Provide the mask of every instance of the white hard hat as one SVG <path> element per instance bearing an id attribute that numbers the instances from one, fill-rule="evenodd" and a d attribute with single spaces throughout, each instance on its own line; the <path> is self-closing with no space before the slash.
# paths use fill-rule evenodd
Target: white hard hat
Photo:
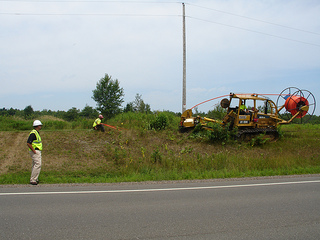
<path id="1" fill-rule="evenodd" d="M 35 120 L 33 123 L 33 127 L 40 126 L 42 126 L 43 125 L 40 120 Z"/>

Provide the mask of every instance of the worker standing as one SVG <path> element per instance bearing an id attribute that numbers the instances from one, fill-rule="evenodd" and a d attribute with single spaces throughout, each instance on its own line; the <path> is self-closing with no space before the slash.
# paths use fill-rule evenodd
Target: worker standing
<path id="1" fill-rule="evenodd" d="M 41 170 L 41 166 L 42 158 L 41 160 L 42 143 L 41 138 L 39 132 L 42 128 L 42 123 L 38 120 L 34 120 L 33 125 L 34 129 L 30 132 L 27 142 L 27 146 L 29 147 L 29 153 L 32 159 L 32 168 L 30 180 L 30 184 L 35 185 L 37 185 L 39 182 L 38 178 Z"/>
<path id="2" fill-rule="evenodd" d="M 103 118 L 104 117 L 100 114 L 98 118 L 94 121 L 93 125 L 93 129 L 96 130 L 100 130 L 101 132 L 105 132 L 105 130 L 103 124 L 101 122 Z"/>

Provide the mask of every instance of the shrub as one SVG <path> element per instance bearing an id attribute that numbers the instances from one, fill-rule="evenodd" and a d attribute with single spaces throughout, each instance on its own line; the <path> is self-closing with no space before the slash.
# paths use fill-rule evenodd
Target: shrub
<path id="1" fill-rule="evenodd" d="M 222 127 L 220 124 L 216 123 L 214 123 L 212 127 L 213 130 L 212 131 L 208 131 L 208 139 L 213 142 L 222 142 L 223 144 L 230 141 L 230 140 L 234 139 L 237 130 L 235 129 L 231 130 L 230 132 L 229 127 L 229 126 Z"/>
<path id="2" fill-rule="evenodd" d="M 155 120 L 151 121 L 150 126 L 151 129 L 159 130 L 163 130 L 167 128 L 169 122 L 168 118 L 165 113 L 162 112 L 157 115 Z"/>

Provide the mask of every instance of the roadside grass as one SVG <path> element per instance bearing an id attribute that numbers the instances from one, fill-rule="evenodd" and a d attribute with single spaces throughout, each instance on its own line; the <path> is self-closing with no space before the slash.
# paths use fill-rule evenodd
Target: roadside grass
<path id="1" fill-rule="evenodd" d="M 107 121 L 108 124 L 124 128 L 121 131 L 107 128 L 105 133 L 91 131 L 91 121 L 87 120 L 70 123 L 53 119 L 44 120 L 44 127 L 41 133 L 44 145 L 43 162 L 40 178 L 41 183 L 99 183 L 174 180 L 180 180 L 247 177 L 320 173 L 320 148 L 319 144 L 320 134 L 320 125 L 289 125 L 281 127 L 281 138 L 275 142 L 266 142 L 260 145 L 253 145 L 249 143 L 233 141 L 223 143 L 210 141 L 202 136 L 195 136 L 190 133 L 179 133 L 177 127 L 180 118 L 167 114 L 168 122 L 165 130 L 157 130 L 150 128 L 150 123 L 156 120 L 157 114 L 140 114 L 128 113 Z M 30 130 L 30 126 L 28 131 L 0 131 L 0 136 L 3 140 L 0 144 L 0 184 L 27 184 L 30 176 L 31 163 L 26 144 L 26 140 Z M 60 121 L 67 125 L 58 125 Z"/>

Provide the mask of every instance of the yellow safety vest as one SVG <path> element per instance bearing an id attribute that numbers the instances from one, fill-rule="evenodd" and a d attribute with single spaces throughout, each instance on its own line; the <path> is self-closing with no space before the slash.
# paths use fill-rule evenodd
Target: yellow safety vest
<path id="1" fill-rule="evenodd" d="M 244 110 L 248 108 L 244 105 L 241 105 L 240 108 L 240 110 Z"/>
<path id="2" fill-rule="evenodd" d="M 37 130 L 34 129 L 30 132 L 29 136 L 33 133 L 35 134 L 36 138 L 37 139 L 32 142 L 32 146 L 34 149 L 38 148 L 41 152 L 42 150 L 42 143 L 41 138 Z M 30 147 L 29 150 L 30 151 L 31 151 Z"/>
<path id="3" fill-rule="evenodd" d="M 101 124 L 101 120 L 102 119 L 98 118 L 94 121 L 93 126 L 94 127 L 97 125 Z"/>

